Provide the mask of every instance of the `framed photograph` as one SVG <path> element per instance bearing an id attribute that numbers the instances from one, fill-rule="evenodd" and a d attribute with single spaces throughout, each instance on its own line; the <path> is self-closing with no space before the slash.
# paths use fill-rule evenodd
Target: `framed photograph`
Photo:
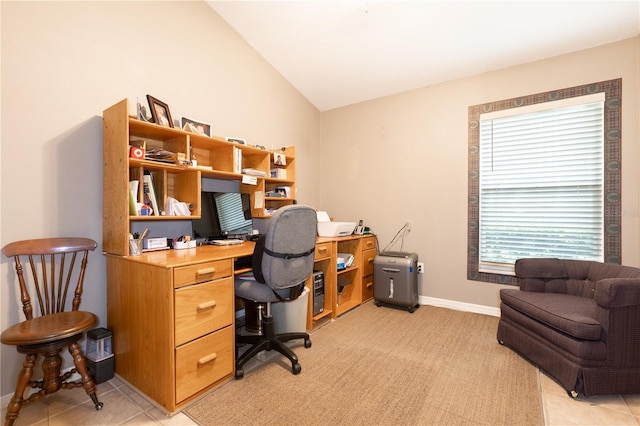
<path id="1" fill-rule="evenodd" d="M 153 121 L 157 124 L 168 127 L 174 127 L 169 108 L 167 104 L 147 94 L 147 98 L 149 105 Z"/>
<path id="2" fill-rule="evenodd" d="M 182 130 L 202 135 L 211 137 L 211 125 L 207 123 L 202 122 L 185 117 L 181 117 L 180 123 Z"/>

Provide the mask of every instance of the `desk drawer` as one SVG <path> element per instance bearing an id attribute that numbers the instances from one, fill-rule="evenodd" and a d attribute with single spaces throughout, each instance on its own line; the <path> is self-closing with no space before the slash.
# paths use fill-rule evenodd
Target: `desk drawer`
<path id="1" fill-rule="evenodd" d="M 374 276 L 372 275 L 368 275 L 363 278 L 362 295 L 362 301 L 364 302 L 372 298 L 373 298 L 374 287 Z"/>
<path id="2" fill-rule="evenodd" d="M 321 260 L 327 258 L 329 258 L 331 254 L 331 243 L 320 243 L 322 244 L 317 244 L 315 248 L 315 261 Z"/>
<path id="3" fill-rule="evenodd" d="M 368 250 L 363 250 L 362 255 L 363 271 L 362 273 L 363 277 L 373 274 L 374 265 L 374 261 L 377 254 L 377 249 L 370 249 Z"/>
<path id="4" fill-rule="evenodd" d="M 233 327 L 229 326 L 221 330 L 184 345 L 176 349 L 176 402 L 180 402 L 228 375 L 233 374 L 234 364 L 234 338 Z"/>
<path id="5" fill-rule="evenodd" d="M 364 250 L 371 249 L 375 249 L 376 247 L 376 237 L 374 236 L 365 236 L 367 237 L 363 237 L 362 243 L 362 249 Z"/>
<path id="6" fill-rule="evenodd" d="M 183 286 L 230 276 L 232 275 L 233 264 L 231 259 L 227 259 L 225 260 L 206 262 L 183 267 L 176 267 L 174 270 L 174 288 L 178 288 Z"/>
<path id="7" fill-rule="evenodd" d="M 222 279 L 185 287 L 175 290 L 174 294 L 175 300 L 175 340 L 177 346 L 224 327 L 232 324 L 234 312 L 233 278 L 228 277 Z"/>

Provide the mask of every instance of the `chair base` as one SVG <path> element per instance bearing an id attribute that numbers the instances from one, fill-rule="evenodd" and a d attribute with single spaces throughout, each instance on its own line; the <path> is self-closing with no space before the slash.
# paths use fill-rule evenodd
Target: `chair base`
<path id="1" fill-rule="evenodd" d="M 243 365 L 260 352 L 264 350 L 275 350 L 288 358 L 291 362 L 292 374 L 297 375 L 302 371 L 296 355 L 284 342 L 297 339 L 304 339 L 304 344 L 305 348 L 311 348 L 311 341 L 308 333 L 302 332 L 285 333 L 276 335 L 274 329 L 273 317 L 269 316 L 262 319 L 263 335 L 244 335 L 236 334 L 236 371 L 235 376 L 237 380 L 241 379 L 244 375 Z M 253 345 L 238 357 L 238 344 L 242 343 L 252 344 Z"/>
<path id="2" fill-rule="evenodd" d="M 95 389 L 95 384 L 87 369 L 86 360 L 77 341 L 82 338 L 81 334 L 50 344 L 30 345 L 17 347 L 18 352 L 26 354 L 22 369 L 18 377 L 15 392 L 8 405 L 5 417 L 5 426 L 13 425 L 18 416 L 22 406 L 38 400 L 45 395 L 53 393 L 61 389 L 68 389 L 82 386 L 93 401 L 96 410 L 101 410 L 104 404 L 98 400 Z M 67 346 L 76 368 L 61 375 L 60 373 L 62 362 L 60 352 Z M 37 381 L 31 380 L 35 364 L 39 354 L 45 355 L 42 364 L 44 376 L 42 380 Z M 40 388 L 38 392 L 32 394 L 25 400 L 23 396 L 27 387 Z M 81 382 L 66 382 L 68 378 L 77 371 L 81 377 Z"/>

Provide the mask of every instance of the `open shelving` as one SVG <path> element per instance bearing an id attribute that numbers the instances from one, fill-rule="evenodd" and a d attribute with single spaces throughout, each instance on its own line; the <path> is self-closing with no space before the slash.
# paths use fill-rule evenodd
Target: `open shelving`
<path id="1" fill-rule="evenodd" d="M 130 115 L 128 99 L 123 99 L 103 112 L 103 155 L 104 163 L 103 186 L 103 248 L 105 252 L 125 256 L 129 254 L 129 238 L 132 221 L 143 221 L 190 220 L 201 216 L 201 192 L 202 177 L 238 181 L 241 192 L 250 194 L 252 217 L 257 218 L 270 217 L 270 212 L 282 206 L 295 203 L 295 147 L 289 147 L 274 151 L 229 141 L 219 137 L 210 137 L 139 120 Z M 158 207 L 151 216 L 140 216 L 130 209 L 130 181 L 139 181 L 138 193 L 133 195 L 133 202 L 141 202 L 144 192 L 143 177 L 146 171 L 151 174 Z M 184 160 L 172 163 L 130 157 L 130 148 L 143 144 L 148 149 L 157 148 L 171 152 Z M 187 216 L 171 216 L 167 214 L 166 204 L 169 197 L 189 205 L 191 215 Z M 287 197 L 271 197 L 266 194 L 284 186 L 290 190 Z M 271 169 L 280 169 L 287 178 L 271 177 Z M 285 158 L 284 164 L 274 164 L 276 154 Z M 254 173 L 242 173 L 247 169 Z"/>

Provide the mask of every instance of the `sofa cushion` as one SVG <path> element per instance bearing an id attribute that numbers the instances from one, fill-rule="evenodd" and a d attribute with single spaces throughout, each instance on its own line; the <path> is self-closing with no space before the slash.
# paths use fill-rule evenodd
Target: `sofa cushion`
<path id="1" fill-rule="evenodd" d="M 597 306 L 594 300 L 588 298 L 555 293 L 550 294 L 546 293 L 530 292 L 513 289 L 501 289 L 500 293 L 501 301 L 514 309 L 540 321 L 562 332 L 579 339 L 594 340 L 600 340 L 602 329 L 600 322 L 596 320 L 596 312 Z"/>
<path id="2" fill-rule="evenodd" d="M 555 258 L 524 258 L 516 260 L 515 265 L 515 272 L 517 277 L 522 278 L 557 279 L 568 277 L 565 261 Z"/>

